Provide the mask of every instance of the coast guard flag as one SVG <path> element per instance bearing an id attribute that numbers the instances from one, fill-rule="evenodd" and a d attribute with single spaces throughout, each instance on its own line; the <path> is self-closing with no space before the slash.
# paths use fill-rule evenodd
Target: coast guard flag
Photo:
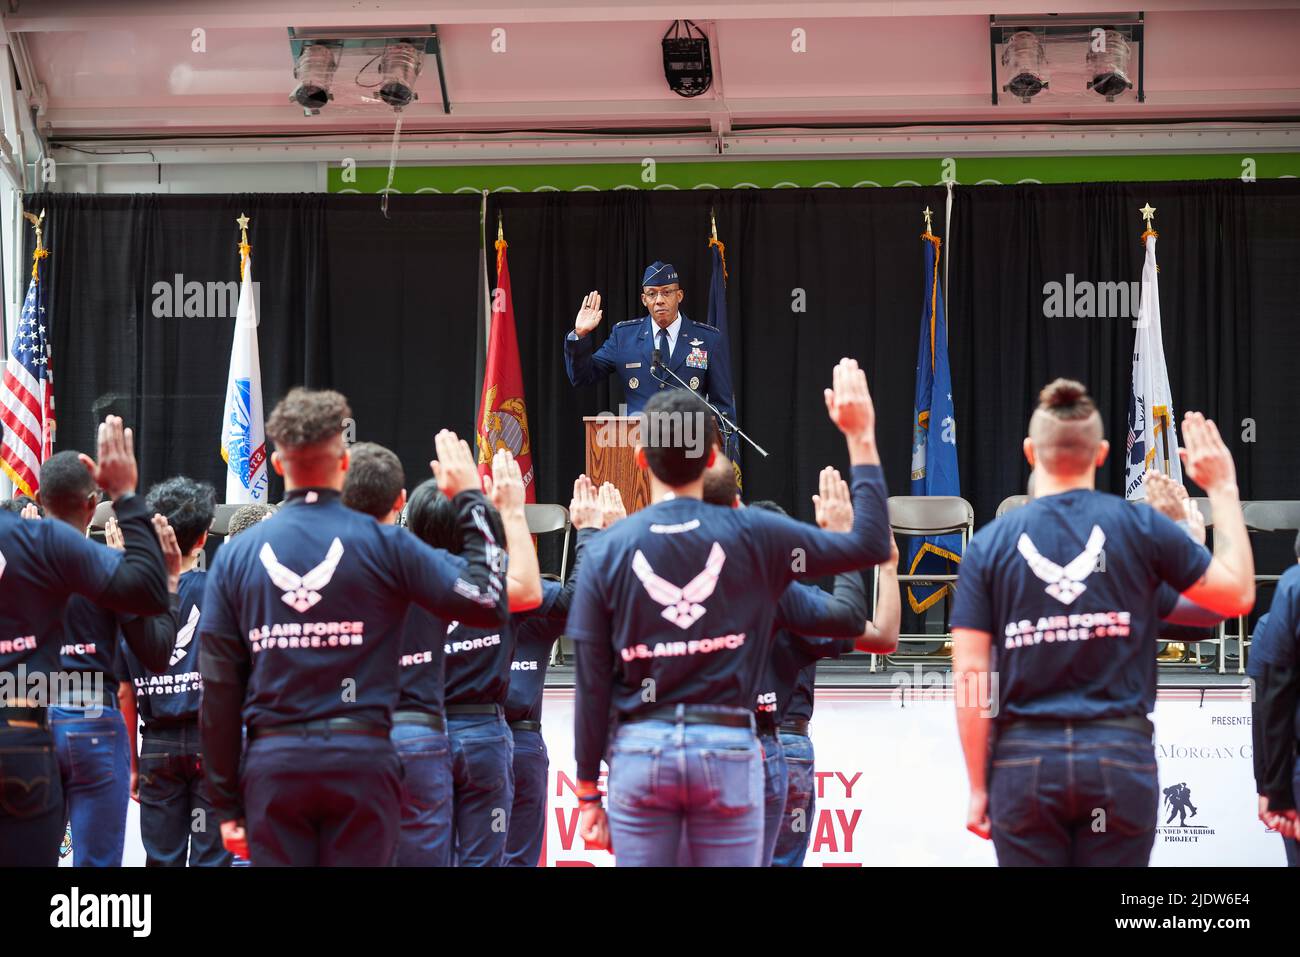
<path id="1" fill-rule="evenodd" d="M 911 481 L 911 494 L 915 496 L 938 495 L 960 496 L 956 446 L 956 439 L 943 293 L 939 281 L 939 249 L 942 242 L 928 231 L 920 237 L 925 241 L 925 291 L 917 365 Z M 911 538 L 909 574 L 954 574 L 961 559 L 961 534 Z M 913 612 L 920 614 L 943 598 L 949 585 L 912 584 L 908 589 L 908 599 Z"/>
<path id="2" fill-rule="evenodd" d="M 1163 348 L 1158 287 L 1155 231 L 1144 232 L 1145 254 L 1132 366 L 1132 383 L 1129 402 L 1126 444 L 1128 454 L 1126 473 L 1125 496 L 1132 501 L 1145 499 L 1144 473 L 1149 470 L 1163 471 L 1180 484 L 1183 480 L 1171 393 Z"/>
<path id="3" fill-rule="evenodd" d="M 251 271 L 251 255 L 245 253 L 226 393 L 221 436 L 221 454 L 227 465 L 225 503 L 231 504 L 266 503 L 268 495 L 268 481 L 257 330 L 258 318 Z"/>

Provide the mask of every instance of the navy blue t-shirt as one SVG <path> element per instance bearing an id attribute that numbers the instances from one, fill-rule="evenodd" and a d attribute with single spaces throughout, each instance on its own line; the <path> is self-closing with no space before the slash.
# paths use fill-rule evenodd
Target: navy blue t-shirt
<path id="1" fill-rule="evenodd" d="M 1154 708 L 1156 688 L 1155 642 L 1159 617 L 1158 585 L 1164 581 L 1181 593 L 1196 583 L 1210 565 L 1211 555 L 1168 518 L 1149 507 L 1138 507 L 1116 496 L 1085 489 L 1040 498 L 999 518 L 975 534 L 963 556 L 951 626 L 991 633 L 991 668 L 998 681 L 998 718 L 1091 719 L 1149 714 Z"/>
<path id="2" fill-rule="evenodd" d="M 591 541 L 565 632 L 577 643 L 575 730 L 580 778 L 594 780 L 604 751 L 611 705 L 621 715 L 644 713 L 680 703 L 722 705 L 751 710 L 772 642 L 777 602 L 795 577 L 832 574 L 882 562 L 890 553 L 885 484 L 878 465 L 852 468 L 854 527 L 850 533 L 829 532 L 773 512 L 710 505 L 694 498 L 671 498 L 657 502 L 603 531 Z"/>
<path id="3" fill-rule="evenodd" d="M 505 705 L 507 721 L 529 720 L 540 721 L 546 674 L 550 659 L 550 653 L 555 641 L 564 631 L 568 607 L 561 599 L 566 589 L 557 582 L 543 581 L 543 602 L 537 609 L 511 616 L 516 645 L 510 667 L 509 684 Z"/>
<path id="4" fill-rule="evenodd" d="M 800 719 L 811 720 L 814 711 L 815 693 L 815 683 L 817 664 L 814 660 L 799 671 L 788 704 L 781 713 L 781 720 Z M 838 657 L 838 655 L 827 655 L 824 657 Z"/>
<path id="5" fill-rule="evenodd" d="M 761 714 L 770 714 L 777 723 L 785 718 L 800 675 L 804 668 L 822 658 L 835 658 L 854 649 L 855 640 L 864 630 L 866 622 L 866 598 L 861 573 L 856 571 L 836 576 L 834 597 L 827 595 L 823 590 L 801 582 L 792 582 L 778 604 L 777 625 L 778 631 L 759 686 L 755 710 Z"/>
<path id="6" fill-rule="evenodd" d="M 343 507 L 335 490 L 298 489 L 274 515 L 221 545 L 208 576 L 201 620 L 204 667 L 248 669 L 242 717 L 249 729 L 337 717 L 349 717 L 388 727 L 399 696 L 401 629 L 411 602 L 488 625 L 505 617 L 504 552 L 491 536 L 481 492 L 464 492 L 454 500 L 474 512 L 474 523 L 487 541 L 493 574 L 485 591 L 465 578 L 466 559 L 427 546 L 406 529 L 377 523 L 371 516 Z"/>
<path id="7" fill-rule="evenodd" d="M 446 705 L 492 703 L 504 705 L 510 681 L 510 664 L 514 654 L 513 616 L 494 628 L 475 628 L 454 620 L 448 622 L 444 634 L 445 676 Z"/>
<path id="8" fill-rule="evenodd" d="M 1269 611 L 1259 619 L 1251 645 L 1247 666 L 1247 673 L 1258 681 L 1265 664 L 1294 672 L 1300 659 L 1300 565 L 1293 565 L 1283 574 L 1278 582 Z M 1294 726 L 1297 739 L 1300 740 L 1300 695 L 1297 694 Z"/>
<path id="9" fill-rule="evenodd" d="M 64 614 L 60 644 L 60 670 L 67 672 L 102 672 L 107 680 L 106 687 L 113 690 L 118 682 L 127 680 L 119 655 L 118 646 L 121 639 L 118 614 L 95 604 L 83 596 L 75 595 L 69 598 Z"/>
<path id="10" fill-rule="evenodd" d="M 180 575 L 177 595 L 171 612 L 176 628 L 176 637 L 166 671 L 155 673 L 145 668 L 123 640 L 120 646 L 122 659 L 134 689 L 138 714 L 146 729 L 155 724 L 173 724 L 198 720 L 203 689 L 199 666 L 201 641 L 199 626 L 207 579 L 206 571 L 192 569 Z"/>
<path id="11" fill-rule="evenodd" d="M 400 687 L 398 710 L 413 710 L 435 715 L 442 715 L 444 711 L 445 676 L 445 656 L 444 651 L 447 623 L 423 608 L 411 605 L 401 628 Z"/>
<path id="12" fill-rule="evenodd" d="M 122 561 L 123 554 L 90 541 L 60 520 L 26 520 L 7 510 L 0 510 L 0 672 L 14 674 L 21 663 L 27 674 L 57 670 L 63 633 L 60 624 L 69 596 L 78 594 L 97 602 Z M 25 695 L 26 689 L 14 689 Z"/>

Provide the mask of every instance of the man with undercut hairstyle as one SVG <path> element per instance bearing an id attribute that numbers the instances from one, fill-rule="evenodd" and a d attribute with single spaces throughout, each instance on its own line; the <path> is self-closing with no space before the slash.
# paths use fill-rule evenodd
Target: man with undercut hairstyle
<path id="1" fill-rule="evenodd" d="M 829 416 L 844 435 L 853 472 L 854 521 L 850 533 L 830 532 L 765 511 L 719 507 L 701 501 L 704 471 L 716 456 L 716 428 L 694 398 L 671 390 L 648 401 L 637 462 L 649 471 L 653 503 L 592 539 L 566 629 L 576 646 L 575 731 L 581 835 L 591 846 L 613 846 L 619 866 L 670 866 L 678 862 L 683 843 L 691 861 L 700 866 L 760 866 L 763 861 L 763 767 L 754 718 L 755 696 L 770 649 L 778 600 L 795 576 L 834 574 L 881 562 L 889 555 L 886 492 L 875 443 L 874 411 L 864 375 L 854 360 L 844 358 L 834 370 L 834 386 L 824 393 Z M 610 816 L 607 820 L 596 781 L 608 742 Z M 609 741 L 610 707 L 620 715 L 617 730 Z M 703 420 L 702 428 L 692 428 L 691 415 Z"/>
<path id="2" fill-rule="evenodd" d="M 1096 471 L 1109 451 L 1096 406 L 1081 383 L 1059 378 L 1043 389 L 1022 448 L 1033 470 L 1034 500 L 982 527 L 967 546 L 952 615 L 957 716 L 971 789 L 967 827 L 981 837 L 992 837 L 1000 865 L 1146 866 L 1153 846 L 1159 797 L 1150 715 L 1156 704 L 1155 644 L 1161 582 L 1208 611 L 1232 616 L 1249 612 L 1254 600 L 1253 559 L 1240 509 L 1233 461 L 1213 422 L 1192 411 L 1184 417 L 1182 458 L 1188 476 L 1209 494 L 1216 535 L 1213 557 L 1161 513 L 1095 490 Z"/>
<path id="3" fill-rule="evenodd" d="M 177 574 L 169 577 L 172 611 L 162 620 L 174 640 L 169 659 L 162 668 L 146 667 L 125 644 L 119 649 L 134 691 L 122 707 L 132 738 L 131 794 L 140 804 L 140 830 L 148 867 L 230 866 L 231 856 L 222 845 L 218 824 L 207 795 L 198 723 L 202 690 L 199 668 L 200 637 L 198 631 L 207 573 L 198 566 L 215 512 L 215 491 L 210 484 L 179 476 L 158 483 L 148 492 L 147 505 L 167 518 L 181 558 Z M 144 725 L 138 758 L 135 743 L 137 722 Z"/>
<path id="4" fill-rule="evenodd" d="M 390 740 L 393 710 L 398 698 L 400 629 L 411 604 L 488 627 L 506 617 L 505 556 L 488 524 L 476 466 L 467 444 L 446 430 L 436 436 L 438 459 L 431 464 L 436 479 L 454 504 L 458 557 L 425 546 L 408 533 L 346 508 L 339 499 L 351 458 L 341 435 L 350 410 L 341 393 L 297 388 L 280 401 L 266 422 L 266 433 L 275 445 L 271 466 L 286 479 L 287 501 L 274 516 L 228 541 L 217 551 L 208 578 L 200 624 L 203 695 L 200 720 L 207 781 L 226 847 L 260 865 L 391 865 L 397 849 L 400 814 L 400 762 Z M 248 747 L 240 769 L 241 725 L 247 725 Z"/>

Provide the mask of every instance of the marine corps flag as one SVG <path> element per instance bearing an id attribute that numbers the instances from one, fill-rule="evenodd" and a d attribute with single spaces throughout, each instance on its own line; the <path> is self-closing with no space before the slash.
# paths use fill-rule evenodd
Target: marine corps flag
<path id="1" fill-rule="evenodd" d="M 927 229 L 923 235 L 925 263 L 925 288 L 918 356 L 913 426 L 914 434 L 911 475 L 911 494 L 915 496 L 938 495 L 960 495 L 956 447 L 956 440 L 943 294 L 939 281 L 939 254 L 941 241 L 930 232 L 927 209 Z M 961 534 L 911 538 L 909 574 L 954 574 L 961 559 Z M 908 599 L 913 612 L 920 614 L 944 597 L 948 585 L 913 584 L 908 586 Z"/>
<path id="2" fill-rule="evenodd" d="M 492 457 L 499 448 L 509 449 L 518 461 L 529 503 L 535 502 L 535 474 L 532 466 L 530 439 L 507 259 L 507 245 L 499 222 L 495 246 L 497 253 L 497 284 L 491 295 L 491 322 L 483 387 L 477 419 L 478 468 L 481 476 L 490 474 Z"/>
<path id="3" fill-rule="evenodd" d="M 1145 250 L 1133 356 L 1126 442 L 1127 458 L 1125 493 L 1128 500 L 1141 500 L 1145 498 L 1144 474 L 1149 470 L 1162 471 L 1182 485 L 1182 474 L 1171 393 L 1163 348 L 1156 255 L 1156 233 L 1151 223 L 1155 210 L 1147 204 L 1141 211 L 1148 224 L 1141 237 Z"/>
<path id="4" fill-rule="evenodd" d="M 241 215 L 237 221 L 241 228 L 241 282 L 226 391 L 220 442 L 221 454 L 227 465 L 225 503 L 230 504 L 266 503 L 268 496 L 268 478 L 257 331 L 259 319 L 251 265 L 251 249 L 247 240 L 248 217 Z"/>

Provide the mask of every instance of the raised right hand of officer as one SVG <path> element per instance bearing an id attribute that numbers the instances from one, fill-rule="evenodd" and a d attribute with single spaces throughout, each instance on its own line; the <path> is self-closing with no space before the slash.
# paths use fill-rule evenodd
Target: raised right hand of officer
<path id="1" fill-rule="evenodd" d="M 135 491 L 138 479 L 137 467 L 133 449 L 133 434 L 131 428 L 124 429 L 121 417 L 109 415 L 98 427 L 97 446 L 98 463 L 83 453 L 79 453 L 79 459 L 97 484 L 114 500 L 121 496 Z"/>
<path id="2" fill-rule="evenodd" d="M 450 499 L 462 491 L 482 489 L 475 461 L 467 443 L 451 431 L 443 429 L 435 436 L 437 459 L 429 463 L 440 490 Z"/>
<path id="3" fill-rule="evenodd" d="M 580 338 L 585 336 L 596 328 L 600 322 L 603 315 L 601 308 L 601 297 L 598 291 L 591 291 L 585 297 L 575 320 L 574 332 Z"/>

